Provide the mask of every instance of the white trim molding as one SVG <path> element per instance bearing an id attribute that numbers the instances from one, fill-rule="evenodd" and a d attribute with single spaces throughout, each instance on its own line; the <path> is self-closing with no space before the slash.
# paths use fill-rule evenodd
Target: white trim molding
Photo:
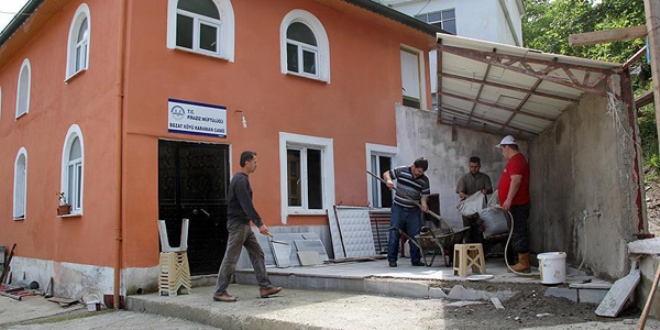
<path id="1" fill-rule="evenodd" d="M 427 54 L 424 52 L 418 49 L 404 44 L 400 44 L 400 49 L 408 52 L 415 53 L 418 57 L 418 64 L 420 80 L 419 84 L 420 92 L 420 110 L 427 110 L 432 109 L 432 105 L 428 104 L 427 95 L 426 82 L 427 76 L 427 72 L 425 68 L 425 63 L 427 60 Z"/>
<path id="2" fill-rule="evenodd" d="M 391 158 L 392 164 L 391 163 L 392 168 L 396 167 L 395 161 L 395 157 L 398 152 L 398 148 L 394 146 L 390 146 L 377 144 L 366 143 L 366 170 L 370 172 L 372 168 L 371 155 L 387 156 Z M 375 180 L 370 174 L 366 174 L 367 178 L 367 185 L 368 201 L 372 207 L 375 205 L 373 199 L 373 192 L 372 181 Z M 376 175 L 380 175 L 383 173 L 373 173 Z"/>
<path id="3" fill-rule="evenodd" d="M 25 147 L 21 147 L 18 152 L 15 159 L 14 166 L 14 177 L 13 200 L 13 211 L 12 215 L 14 220 L 22 220 L 26 218 L 27 208 L 27 188 L 28 166 L 28 156 L 27 151 Z M 19 192 L 17 191 L 19 182 L 22 178 L 23 182 L 23 188 L 22 205 L 19 205 L 17 198 Z M 24 157 L 24 172 L 22 177 L 19 177 L 19 170 L 18 165 L 20 157 Z"/>
<path id="4" fill-rule="evenodd" d="M 189 52 L 212 57 L 221 58 L 231 62 L 235 62 L 235 20 L 233 8 L 230 0 L 212 0 L 216 6 L 220 14 L 220 21 L 207 17 L 203 18 L 208 22 L 219 26 L 219 44 L 217 53 L 180 47 L 176 45 L 177 27 L 177 11 L 179 0 L 168 0 L 167 33 L 167 48 L 172 49 Z"/>
<path id="5" fill-rule="evenodd" d="M 82 215 L 83 213 L 84 198 L 85 156 L 85 151 L 83 135 L 81 129 L 77 124 L 73 124 L 69 129 L 66 136 L 62 151 L 61 166 L 61 192 L 65 192 L 71 206 L 71 215 Z M 80 140 L 81 157 L 80 168 L 81 173 L 80 178 L 80 192 L 79 190 L 80 198 L 79 204 L 71 200 L 77 196 L 70 196 L 71 193 L 68 188 L 69 179 L 68 168 L 71 148 L 73 142 L 76 137 Z"/>
<path id="6" fill-rule="evenodd" d="M 67 45 L 67 56 L 65 81 L 69 79 L 81 72 L 88 70 L 89 66 L 91 35 L 91 16 L 89 8 L 86 3 L 82 3 L 78 8 L 72 19 L 69 31 Z M 83 40 L 80 45 L 78 44 L 79 31 L 83 22 L 86 18 L 87 22 L 87 33 L 86 40 Z M 76 71 L 76 65 L 78 62 L 77 51 L 79 45 L 84 51 L 84 62 Z"/>
<path id="7" fill-rule="evenodd" d="M 321 22 L 312 13 L 302 10 L 296 9 L 289 12 L 282 21 L 280 28 L 280 47 L 281 73 L 286 74 L 299 76 L 322 81 L 330 84 L 330 52 L 328 36 Z M 287 58 L 287 31 L 289 26 L 294 22 L 299 22 L 308 26 L 312 31 L 317 39 L 318 47 L 318 76 L 305 75 L 288 71 Z"/>
<path id="8" fill-rule="evenodd" d="M 17 119 L 28 113 L 30 109 L 30 102 L 31 80 L 31 67 L 29 59 L 25 58 L 21 66 L 19 73 L 17 84 L 16 112 L 16 119 Z M 24 101 L 21 101 L 21 93 L 23 92 L 25 93 L 25 97 Z M 22 80 L 25 73 L 25 86 L 21 86 L 23 81 Z M 24 102 L 24 109 L 21 109 L 21 104 L 22 106 Z M 26 92 L 22 90 L 26 88 Z"/>
<path id="9" fill-rule="evenodd" d="M 296 134 L 291 133 L 279 132 L 279 139 L 280 173 L 281 193 L 281 209 L 282 223 L 286 225 L 288 215 L 296 214 L 303 215 L 319 215 L 326 214 L 326 210 L 335 204 L 335 184 L 333 139 Z M 319 210 L 311 210 L 299 208 L 292 208 L 288 206 L 287 167 L 287 151 L 290 146 L 305 147 L 312 147 L 321 150 L 321 155 L 322 171 L 321 175 L 322 179 L 323 201 L 323 207 Z"/>

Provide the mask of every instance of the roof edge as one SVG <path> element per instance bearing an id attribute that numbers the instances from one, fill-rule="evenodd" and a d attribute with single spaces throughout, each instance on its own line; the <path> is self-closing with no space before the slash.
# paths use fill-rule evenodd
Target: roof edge
<path id="1" fill-rule="evenodd" d="M 0 33 L 0 47 L 4 45 L 11 37 L 20 27 L 26 21 L 33 15 L 35 11 L 45 0 L 28 0 L 24 6 L 21 9 L 12 19 L 8 24 Z"/>
<path id="2" fill-rule="evenodd" d="M 426 23 L 384 5 L 371 0 L 340 0 L 370 11 L 408 26 L 425 33 L 434 36 L 438 33 L 445 34 L 449 34 L 449 33 L 435 26 Z"/>

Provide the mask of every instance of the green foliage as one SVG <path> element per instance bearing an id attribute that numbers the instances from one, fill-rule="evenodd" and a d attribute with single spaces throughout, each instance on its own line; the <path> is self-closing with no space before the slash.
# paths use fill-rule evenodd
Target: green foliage
<path id="1" fill-rule="evenodd" d="M 645 45 L 645 39 L 624 40 L 610 43 L 573 47 L 569 45 L 568 39 L 570 34 L 609 30 L 642 25 L 646 24 L 644 0 L 602 0 L 602 3 L 597 3 L 592 0 L 524 0 L 527 12 L 523 19 L 523 40 L 526 47 L 547 52 L 613 62 L 623 63 Z M 645 165 L 646 179 L 657 180 L 660 172 L 660 160 L 655 113 L 653 107 L 649 105 L 640 110 L 638 114 L 638 121 Z M 634 94 L 637 97 L 651 87 L 642 85 L 637 77 L 633 77 L 632 85 Z"/>

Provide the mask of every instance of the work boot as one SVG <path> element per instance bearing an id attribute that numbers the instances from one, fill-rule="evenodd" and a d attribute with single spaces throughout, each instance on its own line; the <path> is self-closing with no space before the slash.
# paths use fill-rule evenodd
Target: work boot
<path id="1" fill-rule="evenodd" d="M 519 253 L 518 255 L 518 259 L 519 259 L 517 264 L 511 267 L 515 272 L 524 273 L 529 273 L 530 271 L 530 263 L 529 259 L 530 255 L 529 253 Z"/>
<path id="2" fill-rule="evenodd" d="M 261 298 L 266 298 L 272 295 L 274 295 L 280 292 L 283 289 L 280 287 L 269 287 L 271 288 L 260 289 L 260 294 Z"/>

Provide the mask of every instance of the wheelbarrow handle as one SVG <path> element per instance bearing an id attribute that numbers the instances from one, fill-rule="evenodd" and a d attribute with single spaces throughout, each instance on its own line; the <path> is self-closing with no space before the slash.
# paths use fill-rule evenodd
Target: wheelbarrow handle
<path id="1" fill-rule="evenodd" d="M 397 190 L 395 187 L 390 188 L 398 193 L 401 196 L 405 198 L 413 203 L 422 210 L 422 205 L 418 202 L 410 197 L 406 194 Z M 442 218 L 442 217 L 430 210 L 427 210 L 427 213 L 438 220 L 449 228 L 451 228 Z M 367 171 L 367 173 L 380 181 L 385 184 L 388 184 L 385 180 L 369 171 Z"/>

